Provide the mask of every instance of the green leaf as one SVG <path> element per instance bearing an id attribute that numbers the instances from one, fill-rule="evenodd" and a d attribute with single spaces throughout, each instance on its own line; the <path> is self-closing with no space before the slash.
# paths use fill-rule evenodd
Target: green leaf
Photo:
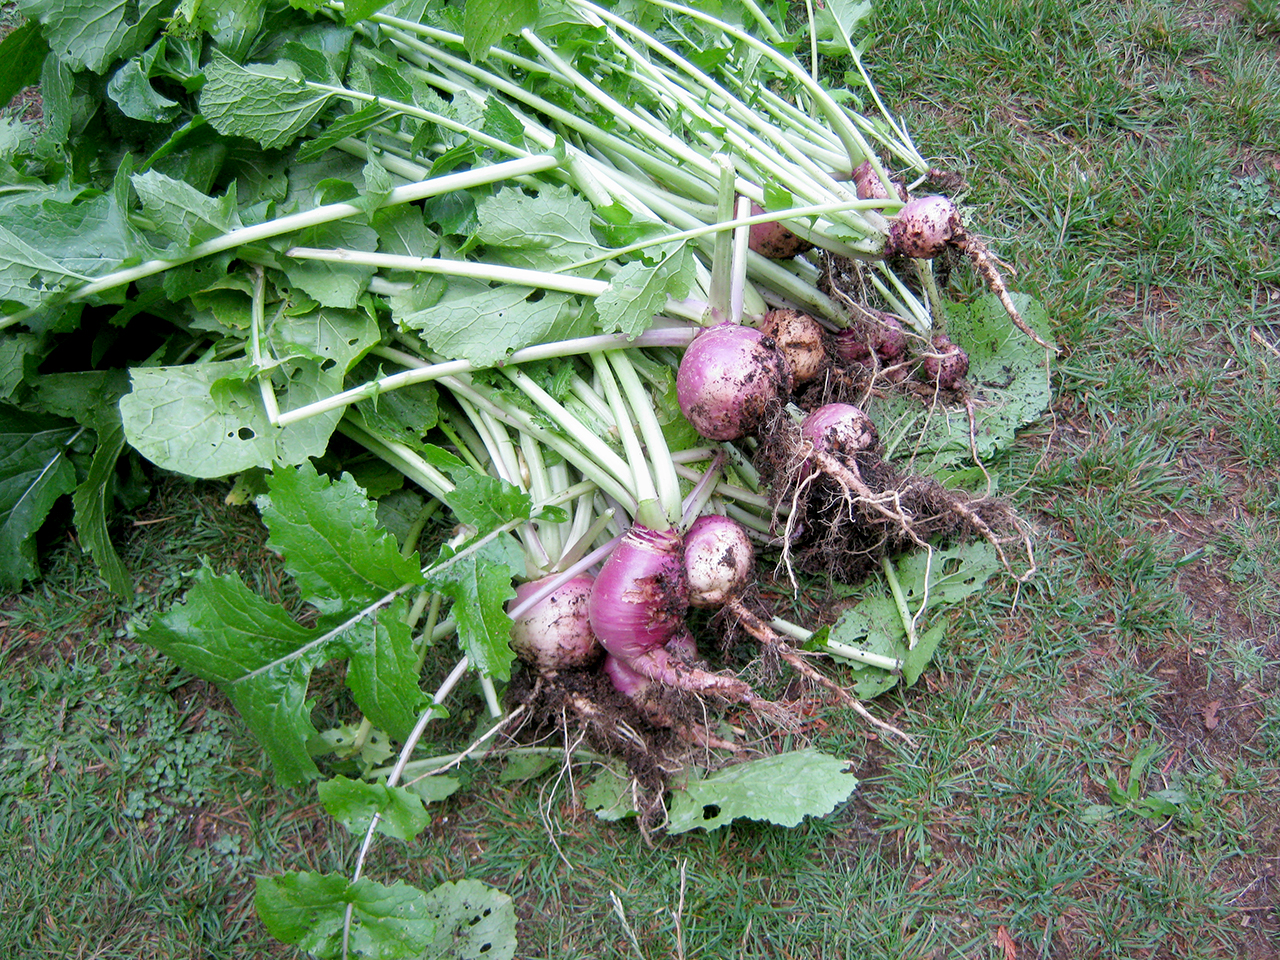
<path id="1" fill-rule="evenodd" d="M 515 596 L 512 579 L 524 574 L 525 562 L 523 553 L 510 537 L 503 535 L 457 560 L 449 561 L 446 553 L 442 560 L 447 566 L 438 565 L 426 571 L 430 586 L 454 600 L 453 614 L 457 621 L 460 643 L 478 670 L 500 680 L 508 680 L 514 656 L 509 644 L 511 621 L 505 610 L 507 602 Z"/>
<path id="2" fill-rule="evenodd" d="M 22 89 L 39 82 L 42 65 L 49 51 L 48 45 L 45 41 L 38 20 L 29 20 L 14 29 L 0 41 L 0 103 L 9 104 Z"/>
<path id="3" fill-rule="evenodd" d="M 507 263 L 520 267 L 538 270 L 551 270 L 597 255 L 601 249 L 590 230 L 593 208 L 590 202 L 564 186 L 544 188 L 532 196 L 511 186 L 477 202 L 477 214 L 481 222 L 476 237 Z"/>
<path id="4" fill-rule="evenodd" d="M 606 333 L 619 332 L 629 337 L 634 337 L 648 329 L 655 315 L 665 311 L 668 299 L 681 300 L 688 296 L 695 278 L 692 252 L 683 244 L 653 265 L 640 261 L 634 261 L 623 266 L 611 280 L 607 291 L 595 299 L 595 306 L 600 318 L 601 331 Z"/>
<path id="5" fill-rule="evenodd" d="M 207 196 L 189 184 L 152 170 L 132 176 L 131 182 L 140 199 L 145 213 L 155 224 L 158 231 L 174 242 L 180 250 L 221 236 L 242 225 L 237 210 L 236 186 L 233 182 L 221 199 Z"/>
<path id="6" fill-rule="evenodd" d="M 151 41 L 162 19 L 172 7 L 172 0 L 23 0 L 19 7 L 26 16 L 42 23 L 45 40 L 61 60 L 73 69 L 87 69 L 100 74 L 116 59 L 131 56 Z"/>
<path id="7" fill-rule="evenodd" d="M 612 763 L 605 766 L 582 792 L 582 801 L 585 809 L 594 811 L 598 818 L 609 821 L 617 821 L 638 815 L 635 805 L 632 777 L 621 763 Z"/>
<path id="8" fill-rule="evenodd" d="M 76 471 L 66 454 L 67 448 L 80 431 L 77 426 L 62 419 L 26 413 L 0 404 L 0 590 L 16 590 L 24 580 L 37 577 L 35 536 L 58 497 L 72 492 L 76 485 Z"/>
<path id="9" fill-rule="evenodd" d="M 297 64 L 284 59 L 272 65 L 260 64 L 240 66 L 216 49 L 204 71 L 206 81 L 199 98 L 200 109 L 204 117 L 219 133 L 250 138 L 269 149 L 286 146 L 296 138 L 327 104 L 332 94 L 307 85 Z"/>
<path id="10" fill-rule="evenodd" d="M 377 268 L 361 264 L 298 259 L 288 261 L 285 266 L 289 281 L 323 306 L 350 309 L 356 306 Z M 343 248 L 355 250 L 373 250 L 377 242 L 377 233 L 371 226 L 351 220 L 342 220 L 311 227 L 290 236 L 287 241 L 288 245 L 324 248 Z"/>
<path id="11" fill-rule="evenodd" d="M 43 338 L 31 334 L 21 333 L 16 334 L 9 332 L 0 342 L 0 402 L 9 401 L 27 377 L 29 365 L 32 371 L 49 348 Z"/>
<path id="12" fill-rule="evenodd" d="M 364 878 L 353 883 L 344 876 L 299 872 L 257 879 L 254 907 L 271 935 L 325 960 L 343 955 L 342 929 L 348 905 L 352 906 L 353 926 L 350 945 L 357 954 L 388 960 L 455 958 L 462 960 L 511 960 L 515 950 L 515 911 L 510 898 L 473 880 L 445 883 L 427 894 L 400 881 L 389 887 Z"/>
<path id="13" fill-rule="evenodd" d="M 163 40 L 139 56 L 131 58 L 113 74 L 107 89 L 108 94 L 127 117 L 153 123 L 168 123 L 180 115 L 182 108 L 179 103 L 164 96 L 151 84 L 152 65 L 157 53 L 162 52 L 163 44 Z"/>
<path id="14" fill-rule="evenodd" d="M 966 407 L 935 403 L 927 405 L 913 398 L 896 397 L 871 400 L 866 412 L 875 419 L 889 455 L 901 446 L 912 451 L 911 470 L 935 474 L 972 461 L 971 441 L 982 463 L 1012 443 L 1018 428 L 1036 421 L 1050 404 L 1051 391 L 1044 350 L 1010 324 L 1006 311 L 992 294 L 968 304 L 948 303 L 947 329 L 952 339 L 970 354 L 969 382 L 975 410 L 972 426 Z M 1012 295 L 1025 320 L 1043 336 L 1047 334 L 1048 320 L 1042 304 L 1027 295 Z"/>
<path id="15" fill-rule="evenodd" d="M 416 554 L 403 558 L 394 539 L 377 525 L 376 508 L 349 474 L 333 482 L 308 462 L 295 467 L 277 469 L 268 480 L 269 493 L 258 502 L 270 534 L 266 545 L 284 556 L 305 600 L 326 615 L 341 614 L 345 609 L 365 607 L 407 584 L 423 582 Z"/>
<path id="16" fill-rule="evenodd" d="M 97 445 L 86 477 L 75 490 L 73 496 L 76 529 L 83 549 L 93 557 L 103 579 L 114 593 L 123 599 L 130 599 L 133 595 L 133 580 L 111 541 L 107 525 L 107 515 L 110 505 L 116 462 L 125 449 L 123 426 L 116 424 L 107 432 L 99 432 Z"/>
<path id="17" fill-rule="evenodd" d="M 375 103 L 371 103 L 363 108 L 335 119 L 320 135 L 299 146 L 296 156 L 300 162 L 313 161 L 346 137 L 358 137 L 365 132 L 393 115 L 392 111 Z"/>
<path id="18" fill-rule="evenodd" d="M 439 925 L 433 942 L 423 958 L 455 958 L 459 960 L 511 960 L 516 953 L 516 915 L 513 901 L 503 893 L 474 880 L 461 880 L 455 883 L 443 883 L 427 894 L 427 911 Z"/>
<path id="19" fill-rule="evenodd" d="M 343 776 L 318 783 L 319 798 L 326 811 L 353 834 L 364 835 L 375 813 L 379 815 L 378 832 L 399 840 L 412 841 L 431 821 L 420 798 L 404 788 L 351 780 Z"/>
<path id="20" fill-rule="evenodd" d="M 278 468 L 269 480 L 269 494 L 258 501 L 270 533 L 267 545 L 282 554 L 305 599 L 322 613 L 321 625 L 333 625 L 406 585 L 423 582 L 416 555 L 401 557 L 396 540 L 377 525 L 376 508 L 348 474 L 336 482 L 318 474 L 310 463 L 293 468 Z M 408 625 L 402 621 L 403 603 L 345 630 L 339 643 L 350 658 L 346 679 L 358 705 L 377 726 L 400 738 L 410 731 L 425 698 L 418 685 L 418 663 Z"/>
<path id="21" fill-rule="evenodd" d="M 850 796 L 857 787 L 858 780 L 846 771 L 849 761 L 812 749 L 806 749 L 734 765 L 699 778 L 693 777 L 672 795 L 667 832 L 677 834 L 697 828 L 711 830 L 741 817 L 766 821 L 786 827 L 796 826 L 807 816 L 824 816 Z"/>
<path id="22" fill-rule="evenodd" d="M 209 478 L 226 476 L 257 466 L 269 466 L 278 461 L 289 464 L 322 455 L 342 412 L 320 415 L 285 428 L 271 426 L 256 383 L 243 382 L 244 366 L 235 360 L 165 367 L 136 367 L 131 371 L 132 391 L 119 401 L 127 439 L 138 452 L 161 467 L 193 477 Z M 285 368 L 297 371 L 287 396 L 296 403 L 282 405 L 283 410 L 323 393 L 336 378 L 325 378 L 314 364 L 298 363 Z M 340 390 L 339 378 L 330 393 Z M 219 385 L 216 399 L 213 385 Z"/>
<path id="23" fill-rule="evenodd" d="M 311 672 L 331 657 L 330 645 L 319 642 L 322 632 L 296 623 L 282 607 L 271 603 L 249 590 L 237 575 L 216 576 L 206 566 L 195 573 L 195 583 L 183 601 L 139 631 L 139 638 L 165 653 L 191 672 L 217 685 L 227 694 L 270 758 L 278 781 L 292 787 L 319 775 L 305 745 L 316 733 L 310 719 L 310 704 L 305 697 Z"/>
<path id="24" fill-rule="evenodd" d="M 588 335 L 592 332 L 590 323 L 574 309 L 572 298 L 567 294 L 537 290 L 510 284 L 493 287 L 474 280 L 456 279 L 451 281 L 442 299 L 433 306 L 396 318 L 403 327 L 419 331 L 431 350 L 448 357 L 467 360 L 479 367 L 493 366 L 506 359 L 509 353 L 527 346 Z"/>
<path id="25" fill-rule="evenodd" d="M 427 804 L 441 801 L 453 795 L 461 787 L 461 781 L 456 778 L 439 775 L 417 777 L 405 785 L 405 789 L 422 799 Z"/>
<path id="26" fill-rule="evenodd" d="M 276 356 L 296 355 L 297 348 L 302 348 L 319 362 L 322 370 L 331 370 L 344 375 L 380 340 L 381 334 L 376 319 L 363 309 L 347 310 L 329 307 L 319 307 L 307 313 L 281 316 L 273 321 L 268 332 L 267 340 Z"/>
<path id="27" fill-rule="evenodd" d="M 847 660 L 855 692 L 860 698 L 871 699 L 901 682 L 908 687 L 914 684 L 930 661 L 944 635 L 944 626 L 941 622 L 918 632 L 918 643 L 914 650 L 907 650 L 905 625 L 892 598 L 881 593 L 864 599 L 843 612 L 826 636 L 829 640 L 902 661 L 900 673 L 895 673 Z M 915 615 L 926 598 L 926 576 L 928 580 L 926 612 L 958 602 L 978 590 L 1002 568 L 993 548 L 985 542 L 974 542 L 927 553 L 913 553 L 896 562 L 895 569 L 910 613 Z"/>
<path id="28" fill-rule="evenodd" d="M 447 502 L 461 523 L 472 525 L 483 533 L 514 519 L 528 519 L 531 515 L 532 502 L 530 496 L 512 484 L 497 478 L 476 474 L 471 474 L 458 481 L 454 491 L 449 494 Z"/>
<path id="29" fill-rule="evenodd" d="M 469 57 L 477 60 L 486 56 L 489 48 L 504 37 L 513 34 L 535 22 L 538 12 L 538 0 L 469 0 L 463 11 L 463 42 Z"/>
<path id="30" fill-rule="evenodd" d="M 439 933 L 438 921 L 427 913 L 427 896 L 420 890 L 402 882 L 387 886 L 365 878 L 353 883 L 343 876 L 301 872 L 257 880 L 254 905 L 267 930 L 276 938 L 322 958 L 338 957 L 343 954 L 342 930 L 348 904 L 353 908 L 352 945 L 359 954 L 381 958 L 419 958 Z"/>

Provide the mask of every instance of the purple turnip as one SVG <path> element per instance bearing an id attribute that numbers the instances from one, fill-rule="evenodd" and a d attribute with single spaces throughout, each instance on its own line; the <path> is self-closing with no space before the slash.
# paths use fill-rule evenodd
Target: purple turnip
<path id="1" fill-rule="evenodd" d="M 701 436 L 715 440 L 737 439 L 754 431 L 780 397 L 790 394 L 793 381 L 789 368 L 774 339 L 751 327 L 726 323 L 704 330 L 685 351 L 677 375 L 677 397 L 681 410 Z"/>
<path id="2" fill-rule="evenodd" d="M 922 357 L 921 372 L 926 380 L 945 390 L 960 390 L 969 368 L 969 355 L 945 335 L 939 334 L 932 339 L 932 349 Z"/>

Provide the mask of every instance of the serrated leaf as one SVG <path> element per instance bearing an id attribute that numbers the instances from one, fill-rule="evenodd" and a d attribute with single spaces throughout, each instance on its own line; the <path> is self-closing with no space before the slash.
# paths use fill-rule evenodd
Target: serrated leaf
<path id="1" fill-rule="evenodd" d="M 688 296 L 695 278 L 694 263 L 691 251 L 684 244 L 652 265 L 637 260 L 623 266 L 610 281 L 608 290 L 596 298 L 595 303 L 602 332 L 609 333 L 618 332 L 628 337 L 635 337 L 649 328 L 655 316 L 666 309 L 668 299 L 681 300 Z"/>
<path id="2" fill-rule="evenodd" d="M 479 281 L 452 279 L 441 300 L 432 306 L 396 318 L 402 327 L 417 330 L 433 352 L 457 359 L 465 359 L 479 367 L 493 366 L 506 359 L 509 353 L 533 344 L 573 338 L 591 334 L 591 325 L 574 306 L 570 295 L 507 284 L 491 287 Z"/>
<path id="3" fill-rule="evenodd" d="M 454 600 L 453 615 L 457 621 L 460 644 L 478 670 L 500 680 L 508 680 L 514 655 L 508 642 L 512 623 L 505 610 L 507 602 L 515 596 L 511 578 L 523 574 L 525 562 L 523 553 L 510 537 L 501 536 L 476 551 L 452 561 L 445 558 L 442 564 L 427 570 L 428 582 L 431 587 Z"/>
<path id="4" fill-rule="evenodd" d="M 669 814 L 668 832 L 676 834 L 699 828 L 711 830 L 741 817 L 766 821 L 786 827 L 796 826 L 807 816 L 824 816 L 850 796 L 859 784 L 855 776 L 845 771 L 849 762 L 810 748 L 734 765 L 690 781 L 673 793 Z"/>
<path id="5" fill-rule="evenodd" d="M 255 64 L 241 66 L 215 48 L 210 62 L 205 68 L 205 82 L 199 100 L 202 115 L 219 133 L 251 138 L 267 149 L 283 147 L 291 143 L 324 108 L 333 94 L 308 86 L 298 65 L 285 59 L 273 64 Z"/>
<path id="6" fill-rule="evenodd" d="M 372 723 L 397 738 L 408 737 L 427 698 L 418 685 L 419 663 L 413 647 L 411 630 L 403 620 L 403 604 L 377 616 L 371 623 L 365 619 L 342 634 L 341 649 L 350 659 L 345 680 L 357 704 Z"/>
<path id="7" fill-rule="evenodd" d="M 302 591 L 303 598 L 325 614 L 337 614 L 349 608 L 361 608 L 406 585 L 423 582 L 416 553 L 407 558 L 401 556 L 395 540 L 377 525 L 376 508 L 348 473 L 335 481 L 319 474 L 311 463 L 304 463 L 292 468 L 277 468 L 268 481 L 268 495 L 258 502 L 270 534 L 266 545 L 285 557 L 290 571 Z"/>
<path id="8" fill-rule="evenodd" d="M 477 214 L 481 222 L 476 238 L 504 261 L 515 266 L 538 270 L 552 270 L 596 255 L 601 250 L 591 231 L 593 207 L 589 201 L 573 192 L 568 185 L 544 188 L 532 196 L 516 188 L 507 187 L 477 202 Z"/>
<path id="9" fill-rule="evenodd" d="M 471 474 L 458 481 L 455 488 L 447 497 L 448 505 L 461 523 L 468 524 L 484 533 L 514 519 L 530 519 L 532 503 L 530 496 L 512 484 L 497 478 L 476 474 Z"/>
<path id="10" fill-rule="evenodd" d="M 404 788 L 353 780 L 342 776 L 318 783 L 318 796 L 325 810 L 353 834 L 364 835 L 375 813 L 379 815 L 378 832 L 402 841 L 411 841 L 430 824 L 430 819 L 420 798 Z"/>
<path id="11" fill-rule="evenodd" d="M 140 639 L 165 653 L 191 672 L 215 684 L 228 695 L 270 758 L 278 781 L 293 787 L 319 775 L 305 745 L 315 734 L 305 690 L 312 671 L 331 657 L 328 644 L 317 643 L 323 632 L 297 624 L 284 609 L 251 592 L 236 575 L 216 576 L 206 566 L 195 573 L 195 583 L 182 603 L 171 608 L 138 633 Z"/>
<path id="12" fill-rule="evenodd" d="M 16 590 L 24 579 L 33 579 L 38 575 L 34 537 L 59 497 L 72 492 L 76 485 L 76 471 L 65 452 L 81 428 L 60 418 L 29 414 L 0 404 L 0 590 Z"/>

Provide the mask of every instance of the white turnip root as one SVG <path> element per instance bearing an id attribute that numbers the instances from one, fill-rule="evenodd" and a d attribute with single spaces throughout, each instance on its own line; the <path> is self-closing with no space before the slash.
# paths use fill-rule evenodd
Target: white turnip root
<path id="1" fill-rule="evenodd" d="M 812 381 L 821 375 L 828 365 L 828 336 L 814 317 L 798 310 L 784 308 L 772 310 L 766 313 L 759 324 L 760 331 L 775 340 L 778 349 L 785 357 L 796 386 Z"/>
<path id="2" fill-rule="evenodd" d="M 541 672 L 589 667 L 601 658 L 603 650 L 592 631 L 588 613 L 588 602 L 594 579 L 587 574 L 571 578 L 513 620 L 510 643 L 519 658 Z M 507 605 L 513 611 L 543 586 L 549 578 L 518 584 L 515 598 Z"/>

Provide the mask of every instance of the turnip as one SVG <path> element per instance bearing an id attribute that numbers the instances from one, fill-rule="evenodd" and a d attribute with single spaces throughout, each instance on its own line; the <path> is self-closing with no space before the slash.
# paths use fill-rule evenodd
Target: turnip
<path id="1" fill-rule="evenodd" d="M 589 667 L 601 658 L 603 650 L 592 631 L 588 611 L 588 602 L 594 578 L 587 574 L 571 578 L 523 612 L 518 609 L 551 578 L 544 578 L 519 584 L 516 589 L 516 597 L 509 603 L 509 610 L 517 613 L 511 631 L 511 645 L 520 659 L 541 672 Z"/>
<path id="2" fill-rule="evenodd" d="M 849 456 L 873 449 L 878 442 L 878 431 L 869 417 L 857 406 L 845 403 L 831 403 L 818 408 L 805 417 L 801 427 L 801 436 L 813 446 L 815 451 L 837 456 Z"/>
<path id="3" fill-rule="evenodd" d="M 778 349 L 785 357 L 796 385 L 804 384 L 820 376 L 828 364 L 827 334 L 811 315 L 792 309 L 774 309 L 765 314 L 759 325 L 761 332 L 775 340 Z"/>
<path id="4" fill-rule="evenodd" d="M 677 398 L 681 410 L 700 435 L 713 440 L 737 439 L 754 431 L 781 397 L 789 395 L 793 382 L 791 372 L 774 339 L 754 328 L 727 323 L 707 329 L 697 337 L 684 353 L 677 375 Z"/>
<path id="5" fill-rule="evenodd" d="M 790 259 L 813 248 L 813 243 L 799 236 L 778 221 L 751 224 L 749 231 L 748 248 L 753 251 L 769 259 L 779 260 Z M 765 213 L 764 209 L 757 204 L 751 203 L 751 216 L 758 216 Z"/>
<path id="6" fill-rule="evenodd" d="M 939 195 L 929 195 L 908 201 L 890 224 L 887 252 L 891 255 L 900 255 L 918 259 L 934 259 L 951 246 L 956 246 L 967 237 L 958 208 L 950 199 Z"/>
<path id="7" fill-rule="evenodd" d="M 853 696 L 810 664 L 751 607 L 759 601 L 749 601 L 754 563 L 754 549 L 745 528 L 730 518 L 717 515 L 704 515 L 692 524 L 685 536 L 685 565 L 689 580 L 691 602 L 696 606 L 723 608 L 739 627 L 803 676 L 835 694 L 843 705 L 854 709 L 873 723 L 901 735 L 900 731 L 871 716 Z"/>
<path id="8" fill-rule="evenodd" d="M 975 268 L 998 298 L 1012 321 L 1021 331 L 1042 347 L 1056 353 L 1056 349 L 1028 326 L 1013 302 L 996 262 L 984 243 L 966 229 L 957 206 L 949 198 L 939 195 L 929 195 L 909 200 L 891 221 L 885 252 L 888 257 L 898 255 L 918 259 L 933 259 L 948 249 L 955 249 L 967 254 Z"/>
<path id="9" fill-rule="evenodd" d="M 932 349 L 922 357 L 921 372 L 925 380 L 944 390 L 957 390 L 962 386 L 963 380 L 969 369 L 969 355 L 945 335 L 939 334 L 932 339 Z"/>
<path id="10" fill-rule="evenodd" d="M 862 311 L 870 316 L 865 322 L 841 330 L 837 333 L 835 350 L 838 358 L 846 363 L 870 363 L 873 351 L 879 366 L 884 367 L 896 366 L 904 360 L 907 350 L 907 336 L 900 320 L 892 314 L 863 307 Z"/>
<path id="11" fill-rule="evenodd" d="M 856 195 L 860 199 L 890 199 L 891 195 L 869 161 L 865 161 L 852 171 L 849 178 L 853 181 Z M 899 183 L 895 183 L 895 194 L 893 198 L 907 202 L 908 196 L 905 187 Z"/>
<path id="12" fill-rule="evenodd" d="M 693 666 L 666 649 L 666 645 L 687 631 L 684 620 L 689 601 L 681 538 L 675 531 L 657 531 L 636 523 L 607 559 L 591 590 L 589 609 L 591 626 L 604 649 L 643 677 L 674 687 L 742 702 L 759 702 L 749 686 L 736 678 L 712 673 Z"/>
<path id="13" fill-rule="evenodd" d="M 786 566 L 839 576 L 846 581 L 859 579 L 885 555 L 913 546 L 924 547 L 936 536 L 979 535 L 993 545 L 1007 569 L 1013 569 L 1004 552 L 1005 544 L 1019 543 L 1030 557 L 1030 540 L 1007 505 L 990 498 L 975 498 L 961 491 L 949 490 L 931 478 L 901 472 L 878 454 L 878 430 L 862 410 L 849 404 L 833 403 L 812 410 L 799 425 L 780 417 L 772 434 L 762 440 L 756 462 L 776 505 L 788 508 L 783 551 Z"/>
<path id="14" fill-rule="evenodd" d="M 728 517 L 708 513 L 694 521 L 685 534 L 685 566 L 691 605 L 698 607 L 720 607 L 743 592 L 750 580 L 754 562 L 754 548 L 743 526 Z"/>

